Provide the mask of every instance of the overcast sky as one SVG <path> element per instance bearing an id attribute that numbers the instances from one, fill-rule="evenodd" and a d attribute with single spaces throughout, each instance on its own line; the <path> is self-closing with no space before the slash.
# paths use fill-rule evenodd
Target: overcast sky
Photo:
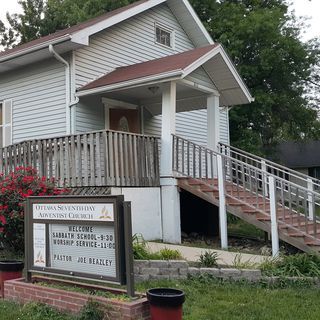
<path id="1" fill-rule="evenodd" d="M 320 36 L 320 0 L 289 0 L 289 2 L 293 2 L 293 6 L 291 8 L 296 11 L 296 15 L 301 16 L 307 16 L 311 18 L 309 21 L 310 25 L 306 34 L 302 37 L 305 39 L 309 39 L 315 36 Z M 0 0 L 0 19 L 3 20 L 7 11 L 11 13 L 17 13 L 21 10 L 19 5 L 17 4 L 17 0 Z"/>

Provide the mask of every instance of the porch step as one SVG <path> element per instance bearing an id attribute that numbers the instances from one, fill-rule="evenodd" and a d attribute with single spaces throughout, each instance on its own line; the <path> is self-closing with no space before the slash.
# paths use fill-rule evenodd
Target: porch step
<path id="1" fill-rule="evenodd" d="M 270 201 L 268 198 L 264 198 L 261 194 L 257 195 L 232 184 L 227 181 L 225 186 L 226 194 L 226 204 L 229 212 L 266 231 L 271 232 Z M 284 208 L 278 203 L 276 212 L 278 221 L 279 237 L 302 250 L 307 251 L 313 250 L 320 253 L 320 223 L 317 224 L 316 234 L 313 234 L 313 221 L 307 221 L 304 215 L 295 212 L 291 212 L 288 208 Z M 219 193 L 216 180 L 208 181 L 192 179 L 183 179 L 179 185 L 182 189 L 187 187 L 187 191 L 192 193 L 213 204 L 219 205 Z"/>

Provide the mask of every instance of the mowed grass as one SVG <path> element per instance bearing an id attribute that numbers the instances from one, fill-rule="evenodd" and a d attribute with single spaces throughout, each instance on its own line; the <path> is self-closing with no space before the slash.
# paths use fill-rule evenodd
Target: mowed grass
<path id="1" fill-rule="evenodd" d="M 224 282 L 207 277 L 195 278 L 183 281 L 158 281 L 142 283 L 137 285 L 137 290 L 143 292 L 152 287 L 169 287 L 182 289 L 186 294 L 186 301 L 183 308 L 184 312 L 183 320 L 283 320 L 302 320 L 306 319 L 311 320 L 316 320 L 320 319 L 320 290 L 314 287 L 310 287 L 306 284 L 298 284 L 294 285 L 282 284 L 283 288 L 269 288 L 262 284 L 255 285 L 246 283 Z M 0 320 L 76 320 L 80 318 L 69 315 L 60 314 L 50 308 L 38 305 L 33 303 L 23 307 L 12 302 L 0 301 Z"/>
<path id="2" fill-rule="evenodd" d="M 316 320 L 320 319 L 320 290 L 313 288 L 304 288 L 299 286 L 275 289 L 265 288 L 261 286 L 242 283 L 231 283 L 205 279 L 204 281 L 195 280 L 191 280 L 179 282 L 166 281 L 162 282 L 150 282 L 138 285 L 141 291 L 151 287 L 172 287 L 182 289 L 186 294 L 186 301 L 184 305 L 184 320 L 271 320 L 301 320 L 305 319 L 312 320 Z"/>
<path id="3" fill-rule="evenodd" d="M 10 302 L 2 300 L 0 302 L 0 319 L 3 320 L 76 320 L 76 317 L 69 315 L 60 313 L 52 308 L 42 305 L 34 303 L 30 303 L 25 305 L 26 306 L 19 305 L 13 302 Z"/>

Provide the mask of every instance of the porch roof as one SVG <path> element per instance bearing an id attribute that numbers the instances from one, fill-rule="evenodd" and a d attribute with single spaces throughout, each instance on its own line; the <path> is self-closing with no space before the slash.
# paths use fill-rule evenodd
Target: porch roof
<path id="1" fill-rule="evenodd" d="M 223 105 L 228 106 L 250 103 L 253 99 L 249 91 L 229 58 L 220 44 L 217 43 L 207 46 L 145 62 L 118 68 L 87 84 L 78 90 L 77 97 L 104 93 L 157 83 L 175 80 L 182 80 L 198 68 L 203 67 L 209 76 L 221 96 L 221 101 Z"/>

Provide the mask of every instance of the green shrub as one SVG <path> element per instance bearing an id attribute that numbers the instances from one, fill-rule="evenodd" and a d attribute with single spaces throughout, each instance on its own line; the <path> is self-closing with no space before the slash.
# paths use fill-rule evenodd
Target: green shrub
<path id="1" fill-rule="evenodd" d="M 175 260 L 182 259 L 182 257 L 181 253 L 177 250 L 170 249 L 168 248 L 164 248 L 159 251 L 155 252 L 151 252 L 147 245 L 147 242 L 146 242 L 141 234 L 135 234 L 133 237 L 133 253 L 134 259 L 139 260 Z"/>
<path id="2" fill-rule="evenodd" d="M 159 259 L 162 260 L 177 260 L 182 259 L 182 257 L 181 253 L 177 250 L 172 249 L 168 248 L 164 248 L 159 251 Z"/>
<path id="3" fill-rule="evenodd" d="M 237 253 L 233 260 L 233 262 L 232 264 L 234 268 L 239 269 L 253 269 L 258 267 L 258 264 L 256 263 L 251 262 L 250 260 L 246 261 L 243 261 L 242 259 L 242 255 Z"/>
<path id="4" fill-rule="evenodd" d="M 139 260 L 149 260 L 150 258 L 150 253 L 147 247 L 147 246 L 146 242 L 141 234 L 135 234 L 132 239 L 133 245 L 133 255 L 134 259 Z"/>
<path id="5" fill-rule="evenodd" d="M 267 275 L 300 277 L 304 276 L 313 277 L 320 277 L 320 256 L 316 255 L 303 253 L 304 254 L 299 254 L 284 256 L 274 260 L 268 261 L 267 260 L 260 265 L 261 270 Z"/>
<path id="6" fill-rule="evenodd" d="M 24 320 L 22 319 L 42 320 L 46 319 L 49 320 L 60 320 L 71 319 L 65 315 L 60 313 L 56 310 L 44 304 L 36 302 L 32 302 L 24 305 L 21 310 L 21 314 L 18 319 Z"/>
<path id="7" fill-rule="evenodd" d="M 102 320 L 104 319 L 105 313 L 101 306 L 96 302 L 89 300 L 87 304 L 83 307 L 80 314 L 78 318 L 78 320 Z"/>
<path id="8" fill-rule="evenodd" d="M 200 255 L 199 259 L 199 263 L 201 267 L 216 267 L 217 265 L 218 255 L 216 252 L 212 251 L 206 251 Z"/>

